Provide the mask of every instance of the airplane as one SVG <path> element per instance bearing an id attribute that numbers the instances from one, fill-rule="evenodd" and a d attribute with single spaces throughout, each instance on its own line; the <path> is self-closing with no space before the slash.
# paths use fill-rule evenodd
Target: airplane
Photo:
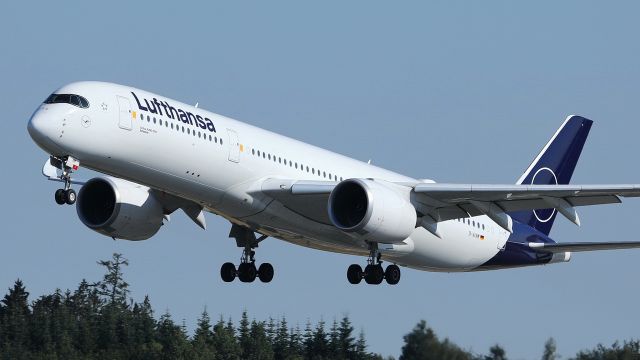
<path id="1" fill-rule="evenodd" d="M 256 249 L 264 239 L 271 237 L 309 248 L 366 257 L 366 267 L 353 263 L 347 270 L 348 283 L 398 284 L 401 276 L 400 266 L 426 271 L 461 272 L 501 269 L 566 262 L 570 260 L 572 252 L 637 248 L 640 242 L 557 242 L 548 236 L 558 213 L 579 226 L 578 206 L 620 203 L 622 197 L 640 197 L 640 185 L 574 185 L 569 183 L 593 122 L 576 114 L 568 117 L 514 184 L 452 184 L 412 178 L 238 121 L 168 98 L 139 89 L 107 82 L 85 81 L 65 85 L 46 98 L 29 119 L 28 132 L 37 145 L 49 155 L 42 169 L 44 177 L 64 184 L 53 196 L 58 204 L 75 204 L 79 220 L 90 229 L 112 238 L 137 241 L 152 238 L 179 208 L 201 228 L 206 229 L 205 212 L 222 216 L 231 223 L 230 236 L 242 250 L 240 265 L 225 262 L 219 271 L 223 281 L 270 282 L 275 274 L 271 263 L 256 264 Z M 71 176 L 81 166 L 105 174 L 83 181 Z M 77 195 L 72 185 L 81 186 Z"/>

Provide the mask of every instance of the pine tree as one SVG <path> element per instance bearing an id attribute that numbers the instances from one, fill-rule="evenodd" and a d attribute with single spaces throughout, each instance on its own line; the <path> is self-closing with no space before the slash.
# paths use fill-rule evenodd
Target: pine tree
<path id="1" fill-rule="evenodd" d="M 324 359 L 328 358 L 328 344 L 327 335 L 325 331 L 325 322 L 321 319 L 318 323 L 313 333 L 311 349 L 312 359 Z"/>
<path id="2" fill-rule="evenodd" d="M 361 330 L 355 345 L 355 351 L 354 358 L 357 359 L 366 359 L 368 354 L 367 355 L 366 348 L 366 341 L 363 328 Z"/>
<path id="3" fill-rule="evenodd" d="M 143 302 L 134 304 L 131 313 L 131 322 L 133 342 L 133 348 L 129 351 L 130 358 L 143 359 L 155 359 L 159 357 L 162 349 L 161 344 L 156 341 L 156 321 L 153 316 L 153 310 L 148 296 L 145 296 Z"/>
<path id="4" fill-rule="evenodd" d="M 206 309 L 206 307 L 198 320 L 198 326 L 195 332 L 192 343 L 194 354 L 194 359 L 213 359 L 216 352 L 214 346 L 214 336 L 210 319 Z"/>
<path id="5" fill-rule="evenodd" d="M 10 288 L 8 293 L 1 302 L 3 304 L 2 319 L 0 319 L 3 328 L 2 332 L 4 336 L 2 346 L 6 354 L 7 352 L 10 358 L 18 358 L 18 354 L 23 357 L 30 347 L 29 334 L 29 323 L 31 312 L 28 303 L 28 298 L 29 294 L 24 286 L 22 281 L 19 279 L 15 281 L 13 288 Z"/>
<path id="6" fill-rule="evenodd" d="M 288 345 L 290 356 L 298 356 L 303 358 L 305 354 L 305 348 L 303 342 L 303 337 L 298 323 L 295 328 L 296 329 L 291 329 L 289 339 L 289 345 Z"/>
<path id="7" fill-rule="evenodd" d="M 339 338 L 338 321 L 334 318 L 329 332 L 328 339 L 328 348 L 327 352 L 329 357 L 333 359 L 346 359 L 345 355 L 341 352 L 341 348 Z"/>
<path id="8" fill-rule="evenodd" d="M 557 354 L 556 353 L 556 343 L 552 336 L 551 338 L 550 338 L 546 341 L 544 345 L 544 349 L 542 357 L 542 360 L 555 360 L 559 358 Z"/>
<path id="9" fill-rule="evenodd" d="M 289 344 L 289 331 L 287 322 L 285 317 L 283 315 L 275 332 L 273 342 L 274 359 L 286 359 L 290 355 Z"/>
<path id="10" fill-rule="evenodd" d="M 243 356 L 244 359 L 259 360 L 269 360 L 273 359 L 273 350 L 267 336 L 265 329 L 265 323 L 254 321 L 251 322 L 249 337 L 250 335 L 250 345 L 248 349 L 244 349 Z"/>
<path id="11" fill-rule="evenodd" d="M 161 316 L 157 326 L 157 331 L 158 341 L 162 347 L 161 359 L 190 359 L 191 357 L 190 347 L 188 341 L 187 336 L 182 327 L 175 324 L 168 311 Z"/>
<path id="12" fill-rule="evenodd" d="M 238 332 L 238 341 L 242 350 L 242 355 L 245 360 L 247 355 L 250 351 L 251 344 L 250 331 L 250 323 L 248 317 L 247 311 L 245 309 L 242 313 L 241 318 L 239 325 Z"/>
<path id="13" fill-rule="evenodd" d="M 218 322 L 214 325 L 213 332 L 213 337 L 214 347 L 216 350 L 216 360 L 239 360 L 241 357 L 241 349 L 236 339 L 235 330 L 232 322 L 230 318 L 226 325 L 221 316 Z"/>
<path id="14" fill-rule="evenodd" d="M 106 272 L 102 281 L 98 283 L 99 294 L 107 298 L 110 305 L 117 305 L 125 307 L 127 306 L 127 298 L 129 291 L 128 289 L 129 285 L 123 278 L 123 266 L 129 266 L 128 260 L 118 253 L 114 253 L 111 260 L 104 260 L 98 261 L 98 264 L 106 268 Z"/>
<path id="15" fill-rule="evenodd" d="M 341 321 L 338 329 L 339 345 L 339 351 L 345 359 L 351 359 L 355 358 L 355 346 L 353 334 L 354 329 L 348 317 L 344 316 Z"/>

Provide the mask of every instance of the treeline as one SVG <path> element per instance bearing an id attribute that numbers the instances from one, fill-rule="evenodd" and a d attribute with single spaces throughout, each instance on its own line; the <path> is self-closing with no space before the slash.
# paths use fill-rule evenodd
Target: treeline
<path id="1" fill-rule="evenodd" d="M 138 303 L 129 298 L 129 285 L 123 278 L 123 267 L 129 264 L 120 254 L 114 254 L 112 259 L 97 262 L 106 269 L 103 279 L 93 284 L 83 280 L 75 291 L 56 291 L 30 302 L 28 293 L 23 283 L 18 279 L 0 302 L 0 359 L 230 359 L 311 359 L 315 360 L 334 359 L 356 360 L 383 359 L 380 355 L 368 352 L 364 332 L 355 333 L 348 316 L 328 323 L 321 321 L 314 325 L 308 321 L 303 330 L 298 326 L 290 326 L 285 318 L 262 321 L 251 320 L 245 311 L 237 324 L 230 319 L 213 321 L 205 309 L 200 317 L 193 335 L 189 335 L 184 324 L 177 324 L 167 312 L 156 318 L 148 297 Z M 447 339 L 440 340 L 435 333 L 424 321 L 420 321 L 412 331 L 405 335 L 400 360 L 496 360 L 507 359 L 506 351 L 499 345 L 492 346 L 487 355 L 476 354 L 461 348 Z M 595 349 L 578 353 L 574 358 L 580 360 L 605 359 L 638 359 L 640 347 L 638 340 L 606 347 L 599 344 Z M 554 342 L 551 338 L 545 345 L 542 360 L 558 359 Z"/>

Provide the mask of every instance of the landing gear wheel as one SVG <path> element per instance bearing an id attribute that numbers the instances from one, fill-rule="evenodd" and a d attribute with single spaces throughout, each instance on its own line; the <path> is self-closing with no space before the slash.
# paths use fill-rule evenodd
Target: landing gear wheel
<path id="1" fill-rule="evenodd" d="M 238 277 L 241 282 L 254 282 L 257 276 L 257 270 L 254 264 L 252 263 L 241 263 L 238 268 Z"/>
<path id="2" fill-rule="evenodd" d="M 65 191 L 65 198 L 66 204 L 71 205 L 73 205 L 76 201 L 77 195 L 76 197 L 76 193 L 73 189 L 69 189 Z"/>
<path id="3" fill-rule="evenodd" d="M 223 281 L 226 282 L 231 282 L 235 279 L 237 274 L 235 266 L 233 263 L 228 262 L 223 264 L 220 270 L 220 274 Z"/>
<path id="4" fill-rule="evenodd" d="M 353 264 L 348 267 L 347 276 L 349 283 L 354 284 L 359 284 L 361 281 L 363 277 L 363 271 L 360 265 L 356 264 Z"/>
<path id="5" fill-rule="evenodd" d="M 373 284 L 378 285 L 383 281 L 384 277 L 384 272 L 381 265 L 378 264 L 374 265 L 369 264 L 365 268 L 365 272 L 364 279 L 367 284 Z"/>
<path id="6" fill-rule="evenodd" d="M 401 274 L 400 269 L 397 265 L 393 264 L 388 266 L 384 274 L 384 277 L 387 283 L 391 285 L 397 285 L 400 280 Z"/>
<path id="7" fill-rule="evenodd" d="M 258 276 L 261 282 L 268 283 L 273 279 L 274 274 L 274 270 L 273 266 L 269 263 L 264 263 L 259 266 L 258 271 Z"/>
<path id="8" fill-rule="evenodd" d="M 57 190 L 56 190 L 54 195 L 55 201 L 58 205 L 62 205 L 66 203 L 66 199 L 65 194 L 66 193 L 64 189 L 59 189 Z"/>

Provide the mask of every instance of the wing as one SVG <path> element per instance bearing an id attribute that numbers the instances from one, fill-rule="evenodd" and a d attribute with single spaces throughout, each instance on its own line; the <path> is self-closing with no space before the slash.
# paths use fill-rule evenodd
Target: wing
<path id="1" fill-rule="evenodd" d="M 579 217 L 574 207 L 580 206 L 620 203 L 620 197 L 635 197 L 640 196 L 640 185 L 491 185 L 423 183 L 414 186 L 416 209 L 426 215 L 432 217 L 434 221 L 441 221 L 470 216 L 487 215 L 504 228 L 511 232 L 511 220 L 507 213 L 514 211 L 554 208 L 571 221 L 579 225 Z"/>
<path id="2" fill-rule="evenodd" d="M 581 206 L 620 203 L 622 197 L 640 197 L 640 185 L 513 185 L 422 183 L 397 183 L 398 186 L 407 186 L 413 188 L 411 201 L 419 213 L 437 222 L 472 216 L 486 215 L 508 231 L 512 230 L 512 220 L 507 213 L 514 211 L 554 208 L 571 221 L 579 225 L 579 217 L 574 207 Z M 326 224 L 330 224 L 327 212 L 327 198 L 338 182 L 296 180 L 271 178 L 263 181 L 262 191 L 280 202 L 288 208 L 304 216 Z"/>
<path id="3" fill-rule="evenodd" d="M 640 248 L 640 242 L 636 241 L 634 242 L 588 242 L 566 243 L 556 243 L 552 244 L 538 243 L 528 243 L 529 247 L 537 251 L 542 252 L 554 253 L 571 251 L 569 252 L 580 252 L 589 251 L 608 250 L 623 249 Z"/>
<path id="4" fill-rule="evenodd" d="M 302 216 L 324 224 L 331 225 L 331 222 L 328 216 L 327 205 L 328 197 L 332 190 L 338 183 L 334 182 L 280 179 L 270 178 L 263 181 L 261 188 L 262 192 L 268 195 L 281 203 L 290 210 Z"/>

